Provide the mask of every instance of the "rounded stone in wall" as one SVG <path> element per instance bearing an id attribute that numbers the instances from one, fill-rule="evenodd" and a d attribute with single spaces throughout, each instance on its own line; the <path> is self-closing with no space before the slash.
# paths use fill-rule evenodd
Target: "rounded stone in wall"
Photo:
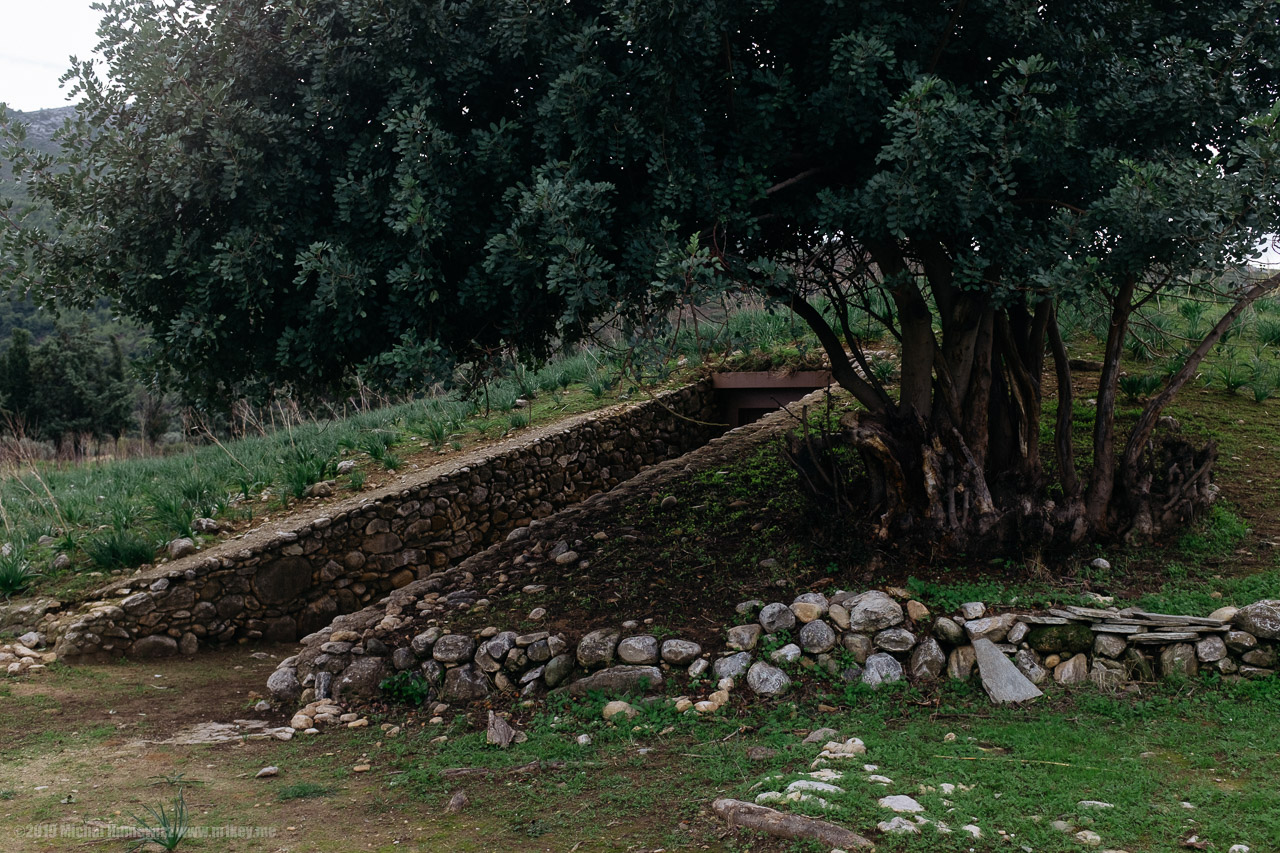
<path id="1" fill-rule="evenodd" d="M 301 557 L 285 557 L 266 564 L 260 569 L 253 580 L 254 593 L 260 602 L 267 604 L 283 604 L 291 601 L 307 591 L 312 586 L 312 568 L 309 561 Z"/>

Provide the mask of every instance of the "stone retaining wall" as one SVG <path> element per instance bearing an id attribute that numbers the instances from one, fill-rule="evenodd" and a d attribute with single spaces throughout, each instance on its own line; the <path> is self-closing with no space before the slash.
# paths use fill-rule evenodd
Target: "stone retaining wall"
<path id="1" fill-rule="evenodd" d="M 244 542 L 232 541 L 136 577 L 112 583 L 71 613 L 46 612 L 35 627 L 63 658 L 126 653 L 142 657 L 195 652 L 203 645 L 251 638 L 290 642 L 421 578 L 429 576 L 506 537 L 512 531 L 634 477 L 642 469 L 704 444 L 716 433 L 711 382 L 701 382 L 613 413 L 578 418 L 570 425 L 400 490 L 386 490 L 333 507 L 330 515 Z"/>

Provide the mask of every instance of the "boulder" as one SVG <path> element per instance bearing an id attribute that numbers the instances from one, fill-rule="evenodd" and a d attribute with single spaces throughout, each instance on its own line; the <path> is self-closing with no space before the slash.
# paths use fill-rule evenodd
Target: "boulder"
<path id="1" fill-rule="evenodd" d="M 179 646 L 177 640 L 166 635 L 154 634 L 140 639 L 133 643 L 129 653 L 134 657 L 141 658 L 155 658 L 171 656 L 179 653 Z"/>
<path id="2" fill-rule="evenodd" d="M 799 631 L 799 643 L 805 651 L 815 654 L 824 654 L 835 647 L 837 640 L 835 632 L 825 621 L 819 619 L 808 622 Z"/>
<path id="3" fill-rule="evenodd" d="M 273 672 L 267 682 L 267 687 L 272 697 L 276 702 L 286 706 L 295 705 L 300 697 L 302 690 L 302 686 L 297 677 L 296 670 L 292 667 L 281 667 Z"/>
<path id="4" fill-rule="evenodd" d="M 1241 608 L 1233 617 L 1232 622 L 1240 630 L 1247 632 L 1260 639 L 1280 639 L 1280 600 L 1263 600 Z"/>
<path id="5" fill-rule="evenodd" d="M 445 701 L 468 702 L 475 701 L 485 698 L 489 692 L 489 683 L 483 672 L 470 664 L 466 664 L 449 669 L 446 673 L 442 689 L 441 696 Z"/>
<path id="6" fill-rule="evenodd" d="M 761 696 L 777 696 L 786 692 L 792 683 L 788 675 L 780 669 L 767 663 L 757 662 L 751 666 L 747 674 L 747 683 L 751 690 Z"/>
<path id="7" fill-rule="evenodd" d="M 593 631 L 584 636 L 579 643 L 576 652 L 577 661 L 584 669 L 590 669 L 608 666 L 613 661 L 620 635 L 619 630 L 606 628 Z"/>
<path id="8" fill-rule="evenodd" d="M 717 659 L 713 665 L 713 676 L 717 680 L 727 677 L 738 678 L 746 672 L 751 664 L 752 660 L 751 654 L 747 652 L 738 653 Z"/>
<path id="9" fill-rule="evenodd" d="M 877 633 L 873 639 L 874 645 L 880 649 L 892 652 L 904 652 L 909 650 L 916 644 L 916 638 L 914 634 L 903 628 L 890 628 Z"/>
<path id="10" fill-rule="evenodd" d="M 390 673 L 385 658 L 377 657 L 359 657 L 339 675 L 335 678 L 332 691 L 334 699 L 341 702 L 372 699 L 378 697 L 380 689 L 379 685 Z"/>
<path id="11" fill-rule="evenodd" d="M 655 664 L 659 661 L 659 644 L 657 639 L 649 634 L 624 638 L 618 645 L 617 652 L 619 659 L 628 664 L 648 665 Z M 759 626 L 750 626 L 759 631 Z"/>
<path id="12" fill-rule="evenodd" d="M 909 671 L 912 679 L 918 681 L 937 680 L 945 668 L 947 659 L 938 642 L 931 637 L 927 637 L 917 645 L 911 656 L 909 664 Z"/>
<path id="13" fill-rule="evenodd" d="M 849 613 L 850 627 L 851 631 L 871 633 L 900 624 L 904 618 L 902 607 L 888 595 L 879 591 L 869 591 L 854 597 L 843 603 Z"/>
<path id="14" fill-rule="evenodd" d="M 687 665 L 700 656 L 702 652 L 701 646 L 697 642 L 679 639 L 670 639 L 663 642 L 661 646 L 661 656 L 663 660 L 674 665 L 683 666 Z"/>
<path id="15" fill-rule="evenodd" d="M 660 688 L 663 682 L 663 677 L 660 669 L 653 666 L 618 665 L 592 673 L 571 683 L 565 688 L 570 696 L 577 697 L 585 696 L 590 692 L 598 692 L 610 695 L 641 693 L 647 690 Z"/>
<path id="16" fill-rule="evenodd" d="M 878 653 L 868 657 L 862 677 L 863 683 L 874 688 L 883 683 L 889 683 L 903 680 L 903 669 L 900 663 L 890 655 L 885 653 Z"/>
<path id="17" fill-rule="evenodd" d="M 772 633 L 793 628 L 796 623 L 795 615 L 787 605 L 776 602 L 765 605 L 759 613 L 758 620 L 765 632 Z"/>

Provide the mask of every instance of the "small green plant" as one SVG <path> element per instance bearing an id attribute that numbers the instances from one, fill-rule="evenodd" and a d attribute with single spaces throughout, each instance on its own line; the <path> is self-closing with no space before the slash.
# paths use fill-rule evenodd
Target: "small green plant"
<path id="1" fill-rule="evenodd" d="M 289 448 L 281 460 L 283 469 L 282 477 L 286 492 L 290 496 L 300 499 L 304 497 L 307 490 L 311 485 L 326 479 L 333 466 L 332 460 L 320 450 L 300 445 Z"/>
<path id="2" fill-rule="evenodd" d="M 13 800 L 16 796 L 16 791 L 11 789 L 4 789 L 0 791 L 0 800 Z"/>
<path id="3" fill-rule="evenodd" d="M 277 793 L 277 799 L 281 802 L 298 799 L 306 799 L 324 796 L 330 792 L 330 788 L 313 782 L 301 782 L 281 787 Z"/>
<path id="4" fill-rule="evenodd" d="M 0 552 L 0 595 L 7 597 L 24 592 L 40 574 L 32 567 L 28 558 L 26 548 L 18 543 L 10 543 L 7 552 Z"/>
<path id="5" fill-rule="evenodd" d="M 1249 376 L 1244 366 L 1232 359 L 1228 358 L 1216 366 L 1209 374 L 1210 383 L 1217 381 L 1227 393 L 1233 394 L 1249 382 Z"/>
<path id="6" fill-rule="evenodd" d="M 135 839 L 129 849 L 131 851 L 141 850 L 149 844 L 154 844 L 167 851 L 173 851 L 184 840 L 190 829 L 183 792 L 180 787 L 171 811 L 162 803 L 157 807 L 148 806 L 144 808 L 145 816 L 131 815 L 136 825 L 133 834 Z"/>
<path id="7" fill-rule="evenodd" d="M 444 421 L 435 419 L 424 422 L 422 432 L 425 434 L 432 446 L 438 449 L 444 444 L 448 436 L 448 426 Z"/>
<path id="8" fill-rule="evenodd" d="M 358 468 L 353 468 L 347 473 L 348 483 L 348 488 L 353 491 L 360 491 L 363 489 L 366 479 L 364 471 Z"/>
<path id="9" fill-rule="evenodd" d="M 1134 402 L 1144 399 L 1162 386 L 1164 380 L 1157 374 L 1140 374 L 1138 375 L 1127 375 L 1120 377 L 1119 382 L 1120 389 L 1129 401 Z"/>
<path id="10" fill-rule="evenodd" d="M 136 567 L 150 561 L 154 555 L 153 545 L 135 532 L 128 530 L 111 530 L 103 534 L 86 539 L 83 543 L 83 550 L 93 563 L 104 570 L 111 570 Z"/>
<path id="11" fill-rule="evenodd" d="M 195 517 L 195 510 L 185 497 L 174 494 L 162 493 L 151 495 L 152 519 L 164 529 L 180 537 L 188 537 L 193 535 L 193 524 Z M 120 524 L 119 527 L 123 529 L 126 525 Z"/>
<path id="12" fill-rule="evenodd" d="M 386 470 L 391 471 L 396 471 L 403 467 L 404 461 L 400 456 L 387 450 L 380 461 Z"/>
<path id="13" fill-rule="evenodd" d="M 431 691 L 431 684 L 420 674 L 413 671 L 402 671 L 383 680 L 379 685 L 380 689 L 384 691 L 392 701 L 397 703 L 418 706 L 422 705 L 427 699 Z"/>
<path id="14" fill-rule="evenodd" d="M 511 429 L 520 429 L 528 426 L 530 422 L 530 417 L 527 411 L 515 411 L 510 414 L 509 419 Z"/>

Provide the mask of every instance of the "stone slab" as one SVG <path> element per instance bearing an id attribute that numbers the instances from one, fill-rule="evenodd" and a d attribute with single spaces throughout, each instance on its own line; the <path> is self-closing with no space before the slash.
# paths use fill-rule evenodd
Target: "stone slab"
<path id="1" fill-rule="evenodd" d="M 1029 701 L 1044 694 L 1028 679 L 1017 668 L 991 641 L 984 637 L 974 641 L 973 646 L 982 685 L 993 702 L 999 704 Z"/>

